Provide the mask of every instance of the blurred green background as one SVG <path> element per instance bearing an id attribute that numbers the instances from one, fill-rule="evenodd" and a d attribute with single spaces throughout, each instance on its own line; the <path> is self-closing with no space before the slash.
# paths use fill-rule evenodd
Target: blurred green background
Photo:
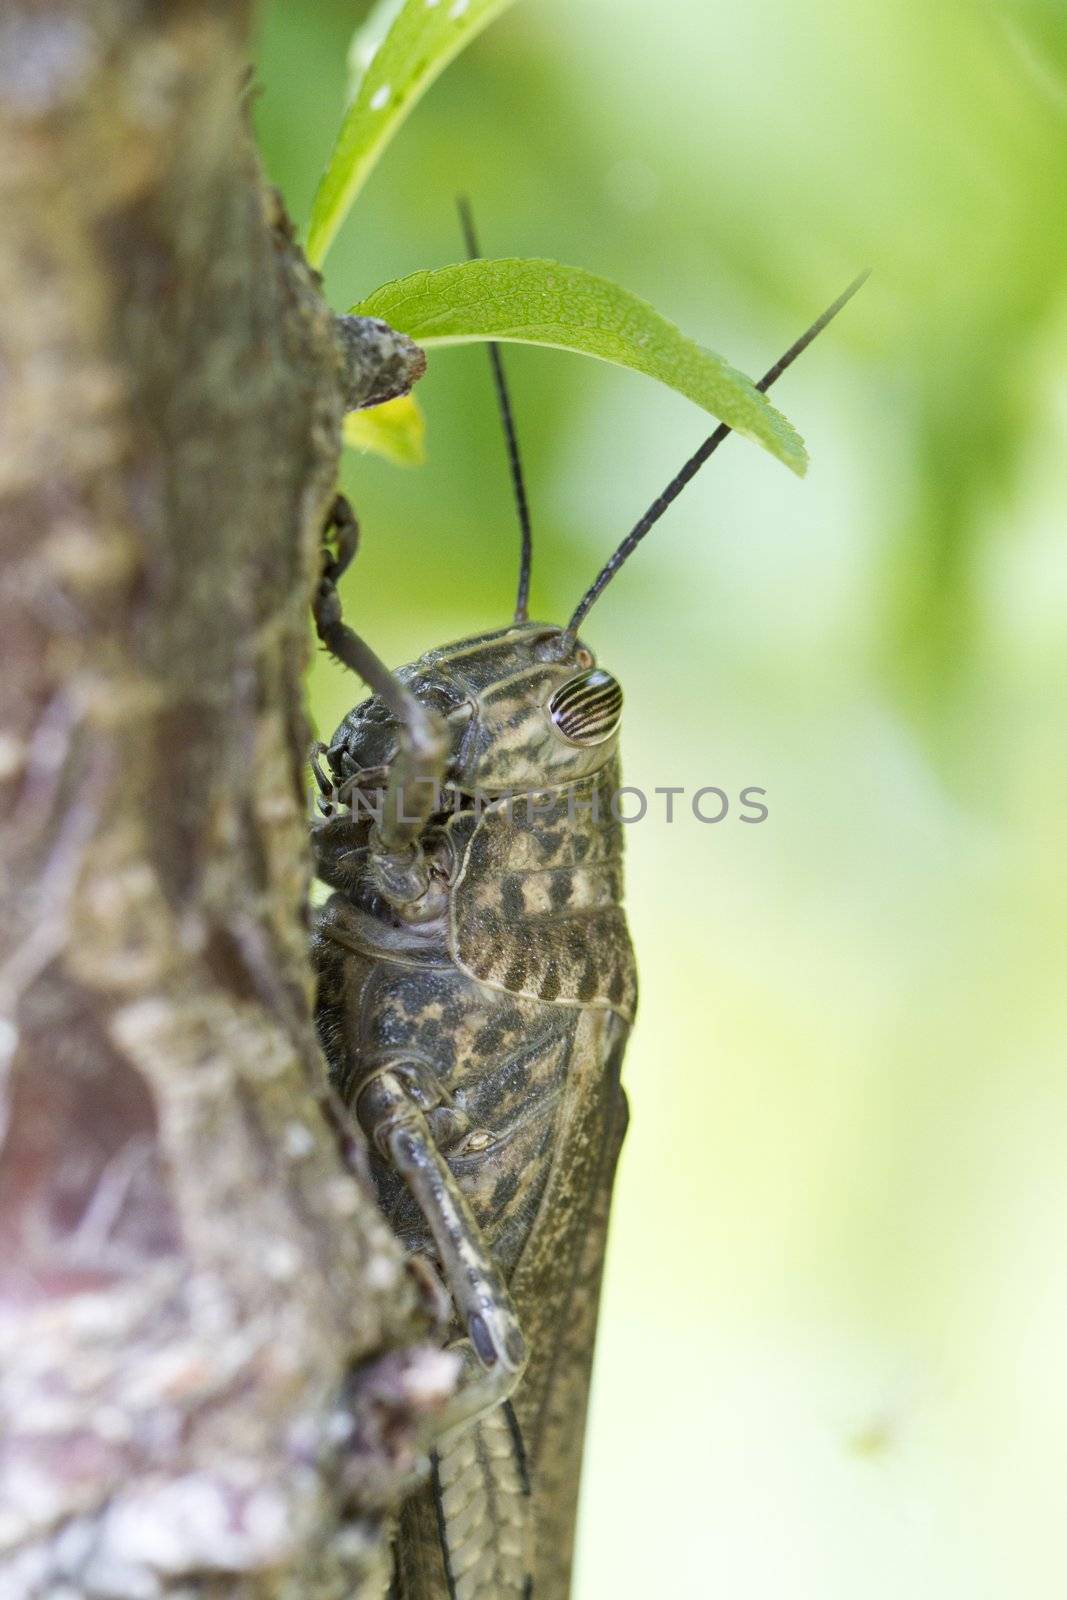
<path id="1" fill-rule="evenodd" d="M 644 991 L 626 1068 L 633 1115 L 615 1206 L 586 1473 L 577 1600 L 638 1596 L 962 1600 L 1067 1593 L 1062 1501 L 1067 1463 L 1067 1160 L 1064 685 L 1067 681 L 1067 292 L 1067 11 L 1058 0 L 998 5 L 955 0 L 661 0 L 523 0 L 444 75 L 387 153 L 329 257 L 327 292 L 341 310 L 387 278 L 461 258 L 453 195 L 473 196 L 487 254 L 552 255 L 612 276 L 755 375 L 864 264 L 875 268 L 868 288 L 776 391 L 814 456 L 803 484 L 750 445 L 732 441 L 659 528 L 590 618 L 585 637 L 626 686 L 625 763 L 630 784 L 766 788 L 770 817 L 761 827 L 647 819 L 629 831 L 629 907 Z M 429 416 L 429 464 L 410 473 L 349 453 L 343 479 L 364 523 L 364 548 L 345 588 L 350 615 L 390 662 L 508 619 L 518 544 L 484 350 L 439 352 L 418 392 Z M 598 565 L 707 429 L 700 413 L 645 379 L 568 355 L 522 348 L 507 351 L 535 516 L 534 615 L 562 621 Z M 340 116 L 347 40 L 366 7 L 343 0 L 271 0 L 263 9 L 256 116 L 269 171 L 301 223 Z M 320 656 L 313 681 L 314 711 L 327 734 L 361 691 Z"/>

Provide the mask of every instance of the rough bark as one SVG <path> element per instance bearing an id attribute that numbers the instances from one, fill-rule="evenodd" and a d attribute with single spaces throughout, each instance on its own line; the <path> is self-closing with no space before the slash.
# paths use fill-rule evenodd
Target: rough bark
<path id="1" fill-rule="evenodd" d="M 0 1585 L 3 1596 L 358 1595 L 377 1548 L 380 1517 L 413 1459 L 418 1413 L 448 1388 L 449 1362 L 428 1343 L 414 1288 L 359 1176 L 359 1145 L 326 1089 L 312 1027 L 306 941 L 305 723 L 300 694 L 319 527 L 334 484 L 342 410 L 410 384 L 389 341 L 338 329 L 253 162 L 243 120 L 248 7 L 213 0 L 8 0 L 0 24 L 0 620 L 0 753 L 3 911 L 0 959 Z"/>

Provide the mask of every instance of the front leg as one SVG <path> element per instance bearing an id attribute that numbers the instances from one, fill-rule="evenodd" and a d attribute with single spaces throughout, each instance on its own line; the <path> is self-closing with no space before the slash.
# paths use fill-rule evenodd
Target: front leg
<path id="1" fill-rule="evenodd" d="M 330 654 L 364 680 L 393 713 L 399 725 L 399 749 L 389 773 L 381 823 L 375 823 L 374 844 L 382 890 L 392 904 L 413 920 L 418 920 L 418 908 L 428 900 L 433 875 L 421 848 L 421 835 L 430 816 L 437 809 L 448 755 L 448 743 L 442 720 L 413 696 L 361 638 L 343 620 L 337 582 L 355 555 L 358 544 L 358 525 L 346 499 L 338 494 L 325 525 L 322 575 L 312 606 L 318 636 Z M 337 555 L 330 548 L 331 537 L 336 539 Z"/>
<path id="2" fill-rule="evenodd" d="M 446 1430 L 467 1422 L 509 1397 L 518 1382 L 526 1363 L 525 1344 L 511 1297 L 466 1199 L 434 1137 L 428 1121 L 401 1072 L 386 1069 L 374 1074 L 355 1100 L 358 1119 L 380 1153 L 401 1175 L 421 1210 L 433 1238 L 447 1288 L 466 1336 L 451 1347 L 460 1355 L 462 1363 L 459 1390 L 442 1423 Z"/>

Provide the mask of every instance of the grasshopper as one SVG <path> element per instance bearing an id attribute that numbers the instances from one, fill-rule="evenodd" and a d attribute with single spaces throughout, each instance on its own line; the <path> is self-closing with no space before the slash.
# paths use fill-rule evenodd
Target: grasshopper
<path id="1" fill-rule="evenodd" d="M 634 957 L 622 905 L 622 829 L 611 802 L 619 786 L 618 737 L 624 694 L 577 633 L 591 606 L 662 513 L 731 430 L 720 424 L 610 557 L 564 627 L 529 620 L 530 523 L 499 351 L 489 346 L 520 513 L 522 546 L 515 618 L 503 628 L 434 649 L 393 674 L 343 621 L 336 586 L 359 541 L 355 518 L 340 496 L 332 512 L 314 615 L 323 645 L 374 691 L 347 715 L 314 768 L 324 818 L 312 832 L 318 876 L 335 891 L 319 914 L 314 937 L 318 1028 L 333 1080 L 367 1135 L 381 1208 L 421 1270 L 445 1297 L 461 1376 L 431 1453 L 429 1481 L 404 1504 L 395 1543 L 391 1600 L 566 1600 L 601 1273 L 613 1178 L 628 1116 L 619 1072 L 637 1001 Z M 858 278 L 759 382 L 766 391 L 856 291 Z"/>

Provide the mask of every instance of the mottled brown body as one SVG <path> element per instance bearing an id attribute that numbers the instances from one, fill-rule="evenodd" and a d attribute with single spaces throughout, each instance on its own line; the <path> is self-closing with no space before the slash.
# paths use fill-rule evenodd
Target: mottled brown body
<path id="1" fill-rule="evenodd" d="M 350 801 L 316 831 L 321 875 L 338 889 L 321 913 L 314 944 L 320 980 L 318 1023 L 335 1082 L 357 1110 L 381 1073 L 404 1080 L 510 1294 L 529 1356 L 510 1398 L 448 1433 L 437 1446 L 431 1483 L 404 1509 L 392 1588 L 397 1600 L 566 1600 L 586 1403 L 610 1192 L 627 1113 L 618 1074 L 636 999 L 633 957 L 620 902 L 622 830 L 610 807 L 619 780 L 614 735 L 586 749 L 559 739 L 546 710 L 553 693 L 589 665 L 588 651 L 578 644 L 565 660 L 551 659 L 556 630 L 528 624 L 430 654 L 398 676 L 450 725 L 450 752 L 441 804 L 427 821 L 420 845 L 434 873 L 416 917 L 387 902 L 375 862 L 374 825 L 360 803 L 374 800 L 396 755 L 398 727 L 375 700 L 358 707 L 340 728 L 329 753 L 334 782 Z M 426 1210 L 381 1148 L 373 1160 L 383 1209 L 410 1250 L 433 1260 L 437 1252 Z"/>
<path id="2" fill-rule="evenodd" d="M 576 636 L 588 611 L 664 512 L 731 431 L 723 422 L 688 460 L 606 562 L 562 629 L 526 622 L 532 537 L 500 353 L 490 347 L 523 535 L 514 625 L 431 653 L 395 677 L 341 620 L 336 584 L 355 550 L 357 525 L 341 496 L 330 514 L 338 555 L 327 552 L 314 610 L 319 639 L 377 692 L 344 721 L 328 751 L 330 775 L 316 769 L 327 821 L 316 835 L 320 875 L 337 889 L 318 926 L 319 1026 L 334 1076 L 375 1146 L 382 1206 L 412 1250 L 437 1260 L 451 1296 L 463 1380 L 435 1452 L 431 1488 L 405 1506 L 398 1538 L 390 1600 L 567 1600 L 574 1517 L 602 1259 L 613 1175 L 627 1115 L 618 1073 L 636 998 L 633 957 L 621 907 L 621 827 L 612 815 L 623 691 Z M 866 274 L 855 280 L 755 386 L 767 391 L 861 286 Z M 356 818 L 362 796 L 388 801 L 373 822 Z M 469 252 L 478 254 L 468 212 L 463 212 Z M 507 790 L 528 803 L 506 806 Z"/>

